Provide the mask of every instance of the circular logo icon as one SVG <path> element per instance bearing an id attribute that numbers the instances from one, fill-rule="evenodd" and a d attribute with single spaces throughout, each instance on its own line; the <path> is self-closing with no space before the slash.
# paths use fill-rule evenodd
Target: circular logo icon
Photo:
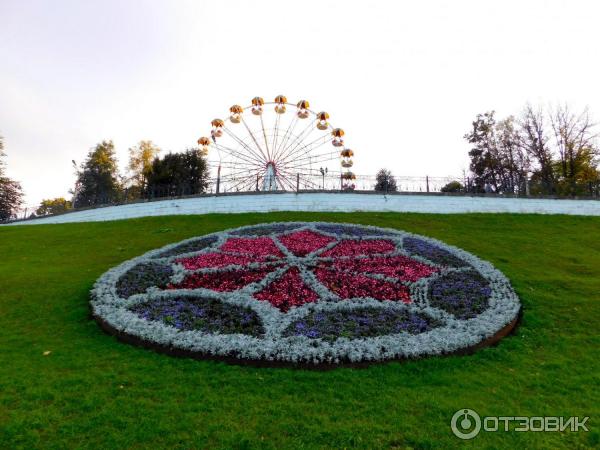
<path id="1" fill-rule="evenodd" d="M 477 412 L 470 409 L 459 409 L 453 416 L 451 422 L 451 428 L 454 434 L 459 438 L 465 440 L 471 439 L 478 435 L 481 429 L 481 419 Z"/>

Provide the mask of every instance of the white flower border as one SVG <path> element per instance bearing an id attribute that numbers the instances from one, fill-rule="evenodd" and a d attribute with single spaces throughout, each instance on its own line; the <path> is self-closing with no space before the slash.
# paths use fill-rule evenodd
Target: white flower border
<path id="1" fill-rule="evenodd" d="M 280 361 L 298 363 L 330 363 L 377 361 L 445 354 L 472 347 L 493 336 L 517 318 L 521 304 L 508 279 L 490 264 L 463 250 L 431 238 L 398 230 L 347 223 L 313 222 L 274 222 L 235 228 L 178 242 L 146 253 L 109 270 L 98 279 L 91 292 L 91 307 L 94 316 L 114 330 L 160 346 L 195 354 L 251 360 Z M 315 227 L 323 225 L 358 227 L 387 233 L 383 236 L 373 235 L 363 236 L 362 239 L 384 239 L 396 241 L 398 250 L 394 253 L 407 255 L 402 246 L 403 239 L 407 237 L 419 238 L 446 250 L 472 266 L 472 268 L 444 268 L 440 273 L 413 283 L 408 283 L 414 302 L 408 305 L 398 302 L 382 302 L 372 298 L 351 299 L 335 303 L 336 296 L 319 283 L 310 271 L 301 269 L 301 274 L 307 283 L 321 298 L 320 302 L 302 305 L 284 314 L 267 302 L 254 299 L 252 295 L 281 274 L 285 269 L 276 269 L 260 282 L 251 284 L 237 291 L 227 293 L 203 289 L 161 291 L 153 287 L 143 294 L 136 294 L 126 300 L 118 296 L 116 286 L 120 277 L 133 267 L 143 262 L 160 261 L 172 263 L 176 259 L 216 250 L 228 237 L 252 237 L 233 233 L 252 228 L 277 226 L 294 224 L 295 229 L 270 233 L 264 236 L 272 237 L 305 229 L 341 239 L 358 239 L 357 235 L 328 233 Z M 284 337 L 280 334 L 289 324 L 314 310 L 346 309 L 369 305 L 385 308 L 406 308 L 444 321 L 445 325 L 414 336 L 406 332 L 370 338 L 349 339 L 339 338 L 332 342 L 300 336 Z M 127 309 L 131 305 L 151 299 L 179 297 L 183 295 L 193 297 L 214 298 L 229 303 L 251 308 L 261 317 L 266 333 L 260 338 L 239 334 L 211 334 L 199 331 L 183 331 L 156 321 L 146 321 Z M 442 310 L 429 305 L 427 293 L 429 282 L 447 272 L 476 269 L 490 283 L 491 293 L 488 309 L 473 319 L 459 320 Z M 206 248 L 199 251 L 162 258 L 160 254 L 183 244 L 203 239 L 214 235 L 218 239 Z M 174 263 L 173 281 L 180 281 L 185 274 L 184 268 Z M 277 239 L 273 239 L 289 260 L 296 259 Z M 318 250 L 304 258 L 309 262 L 332 245 Z M 437 267 L 433 262 L 418 256 L 410 255 L 415 259 Z M 208 271 L 212 269 L 201 269 L 196 272 Z M 232 270 L 240 266 L 229 266 Z"/>

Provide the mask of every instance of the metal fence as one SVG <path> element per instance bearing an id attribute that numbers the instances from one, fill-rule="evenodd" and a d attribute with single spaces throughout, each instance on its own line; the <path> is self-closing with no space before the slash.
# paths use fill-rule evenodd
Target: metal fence
<path id="1" fill-rule="evenodd" d="M 497 193 L 480 187 L 475 188 L 469 178 L 447 176 L 443 177 L 421 176 L 394 176 L 395 189 L 385 185 L 380 191 L 387 194 L 400 193 L 441 193 L 443 187 L 454 181 L 460 182 L 461 188 L 453 192 L 454 195 L 475 195 L 479 194 L 490 195 L 533 197 L 574 197 L 600 199 L 600 182 L 585 183 L 573 187 L 572 195 L 557 195 L 557 186 L 538 186 L 532 181 L 527 181 L 525 185 L 520 187 L 513 193 Z M 258 181 L 252 190 L 240 190 L 235 180 L 209 179 L 204 190 L 184 185 L 178 185 L 154 188 L 141 193 L 128 189 L 120 192 L 118 196 L 99 196 L 88 205 L 80 209 L 174 198 L 241 193 L 251 193 L 257 191 L 260 186 Z M 288 189 L 284 192 L 312 192 L 317 191 L 334 192 L 347 191 L 374 192 L 377 182 L 375 175 L 358 175 L 352 180 L 342 180 L 339 173 L 330 173 L 322 175 L 298 176 L 294 190 Z M 18 212 L 15 219 L 20 220 L 35 217 L 35 213 L 39 205 L 28 205 L 22 207 Z M 352 185 L 352 189 L 346 188 Z"/>
<path id="2" fill-rule="evenodd" d="M 344 184 L 354 185 L 354 190 L 367 191 L 374 191 L 377 183 L 376 175 L 357 175 L 355 180 L 342 180 L 339 173 L 330 173 L 323 175 L 304 175 L 297 177 L 294 191 L 312 191 L 316 190 L 335 191 L 344 190 Z M 401 192 L 440 192 L 445 185 L 452 181 L 459 181 L 462 185 L 463 181 L 462 178 L 452 177 L 406 176 L 397 176 L 393 178 L 396 185 L 396 191 Z M 244 192 L 236 188 L 237 184 L 235 180 L 231 181 L 225 181 L 221 180 L 219 188 L 219 193 L 225 193 Z M 216 180 L 211 180 L 207 192 L 212 193 L 216 193 Z M 256 183 L 259 187 L 261 183 Z"/>

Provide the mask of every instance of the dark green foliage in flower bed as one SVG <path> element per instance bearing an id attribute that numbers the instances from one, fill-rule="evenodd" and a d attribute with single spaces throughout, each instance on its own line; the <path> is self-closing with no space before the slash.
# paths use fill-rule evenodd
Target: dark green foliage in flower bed
<path id="1" fill-rule="evenodd" d="M 154 263 L 145 263 L 139 264 L 131 269 L 120 278 L 117 283 L 117 292 L 120 297 L 127 298 L 133 295 L 143 293 L 151 286 L 165 287 L 173 273 L 172 269 L 169 264 Z"/>
<path id="2" fill-rule="evenodd" d="M 171 249 L 158 254 L 155 258 L 169 257 L 187 253 L 195 252 L 200 251 L 208 247 L 213 244 L 217 241 L 217 237 L 208 237 L 191 241 L 177 246 Z"/>
<path id="3" fill-rule="evenodd" d="M 237 333 L 258 336 L 265 333 L 259 317 L 252 309 L 224 303 L 214 299 L 178 297 L 154 300 L 134 305 L 129 309 L 145 319 L 152 321 L 159 321 L 183 331 L 196 330 L 212 333 L 233 334 Z"/>
<path id="4" fill-rule="evenodd" d="M 406 309 L 399 309 L 368 307 L 358 307 L 354 309 L 342 309 L 334 311 L 313 311 L 301 319 L 294 322 L 285 330 L 284 335 L 289 336 L 305 336 L 311 338 L 321 338 L 329 341 L 333 341 L 341 337 L 352 339 L 380 336 L 405 332 L 412 334 L 419 334 L 430 330 L 440 325 L 439 321 L 420 313 L 411 312 Z"/>
<path id="5" fill-rule="evenodd" d="M 442 309 L 452 314 L 457 318 L 462 319 L 468 319 L 476 316 L 488 308 L 491 291 L 488 281 L 474 271 L 466 272 L 452 272 L 432 281 L 429 287 L 429 294 L 431 306 Z"/>

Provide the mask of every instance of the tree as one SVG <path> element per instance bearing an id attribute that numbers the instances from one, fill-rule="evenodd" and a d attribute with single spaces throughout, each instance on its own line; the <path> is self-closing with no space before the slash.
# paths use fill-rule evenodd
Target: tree
<path id="1" fill-rule="evenodd" d="M 133 194 L 133 197 L 140 197 L 146 191 L 148 177 L 152 170 L 152 166 L 153 160 L 157 157 L 161 150 L 150 141 L 141 140 L 135 147 L 129 148 L 129 158 L 128 169 L 132 176 L 127 180 L 131 183 L 130 190 Z"/>
<path id="2" fill-rule="evenodd" d="M 472 122 L 472 131 L 463 137 L 472 145 L 469 155 L 471 160 L 470 169 L 473 175 L 473 183 L 475 192 L 487 192 L 491 190 L 500 193 L 512 193 L 519 192 L 523 189 L 528 166 L 528 158 L 522 149 L 520 132 L 515 125 L 515 119 L 511 116 L 499 122 L 496 121 L 494 111 L 478 114 L 476 120 Z"/>
<path id="3" fill-rule="evenodd" d="M 0 136 L 0 222 L 5 222 L 16 216 L 19 209 L 23 202 L 23 193 L 21 184 L 5 176 L 5 165 L 4 158 L 6 155 L 4 151 L 4 145 L 2 136 Z"/>
<path id="4" fill-rule="evenodd" d="M 118 170 L 113 141 L 109 140 L 100 143 L 88 153 L 86 161 L 81 166 L 77 173 L 76 191 L 74 193 L 73 204 L 75 208 L 110 203 L 118 200 L 121 192 L 121 187 L 118 178 Z"/>
<path id="5" fill-rule="evenodd" d="M 513 115 L 498 122 L 496 126 L 496 132 L 498 151 L 498 156 L 501 167 L 499 171 L 502 181 L 502 192 L 517 193 L 524 191 L 529 167 L 529 159 L 521 144 L 522 138 L 521 132 L 518 128 L 518 124 Z"/>
<path id="6" fill-rule="evenodd" d="M 554 171 L 560 181 L 559 188 L 564 194 L 575 195 L 581 190 L 577 186 L 585 183 L 598 180 L 597 162 L 598 150 L 596 143 L 598 135 L 594 130 L 596 125 L 592 122 L 587 107 L 579 114 L 574 114 L 567 104 L 559 106 L 550 112 L 550 120 L 555 139 L 555 143 L 558 159 L 554 165 Z"/>
<path id="7" fill-rule="evenodd" d="M 201 150 L 195 148 L 189 149 L 182 153 L 169 153 L 162 158 L 155 158 L 147 180 L 147 187 L 148 195 L 155 197 L 165 196 L 192 195 L 205 192 L 208 186 L 208 178 L 209 174 L 207 162 L 203 156 Z"/>
<path id="8" fill-rule="evenodd" d="M 534 109 L 531 104 L 527 104 L 524 109 L 519 120 L 519 124 L 521 131 L 521 146 L 532 164 L 531 168 L 533 172 L 532 178 L 536 184 L 540 185 L 540 193 L 550 194 L 554 192 L 555 179 L 554 178 L 552 149 L 549 144 L 549 137 L 546 127 L 544 111 L 541 107 Z"/>
<path id="9" fill-rule="evenodd" d="M 441 188 L 441 192 L 448 193 L 452 193 L 461 192 L 463 189 L 463 185 L 458 181 L 451 181 Z"/>
<path id="10" fill-rule="evenodd" d="M 472 124 L 472 131 L 463 137 L 473 146 L 469 152 L 470 160 L 470 169 L 473 175 L 473 183 L 474 187 L 477 192 L 484 192 L 486 186 L 491 185 L 497 188 L 498 184 L 497 170 L 499 165 L 496 157 L 495 138 L 495 130 L 496 122 L 494 116 L 495 112 L 491 111 L 483 114 L 478 114 L 475 121 Z"/>
<path id="11" fill-rule="evenodd" d="M 393 192 L 397 191 L 397 186 L 395 178 L 392 175 L 391 171 L 386 169 L 382 169 L 377 172 L 376 177 L 376 183 L 374 189 L 375 191 L 388 192 Z"/>
<path id="12" fill-rule="evenodd" d="M 580 113 L 574 113 L 567 104 L 546 111 L 541 107 L 535 108 L 527 103 L 518 121 L 512 117 L 496 122 L 493 111 L 478 115 L 471 132 L 464 137 L 473 145 L 469 153 L 476 191 L 485 191 L 488 187 L 497 192 L 523 192 L 525 186 L 529 186 L 530 192 L 535 194 L 588 195 L 600 186 L 600 175 L 598 169 L 599 150 L 597 144 L 598 135 L 587 108 Z"/>
<path id="13" fill-rule="evenodd" d="M 62 197 L 51 199 L 44 199 L 38 208 L 35 213 L 37 216 L 41 216 L 51 214 L 60 214 L 72 209 L 72 203 L 64 198 Z"/>

